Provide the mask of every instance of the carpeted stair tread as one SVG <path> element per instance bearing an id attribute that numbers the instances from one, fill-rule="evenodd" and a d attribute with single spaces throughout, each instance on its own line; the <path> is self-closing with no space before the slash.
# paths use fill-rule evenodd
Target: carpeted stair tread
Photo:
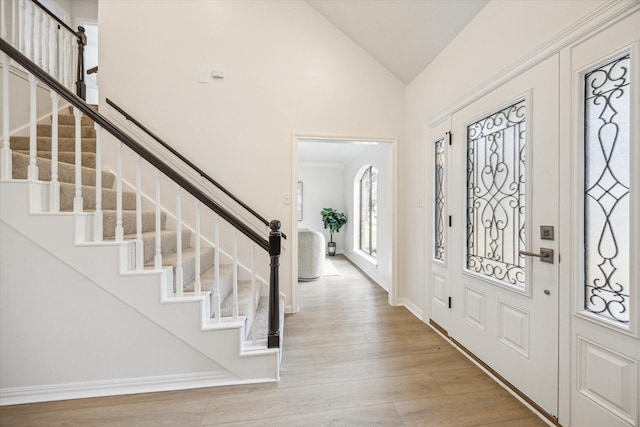
<path id="1" fill-rule="evenodd" d="M 169 230 L 165 229 L 160 231 L 161 239 L 161 253 L 163 257 L 175 254 L 177 245 L 177 231 L 174 229 Z M 154 260 L 156 247 L 156 234 L 155 229 L 142 233 L 142 237 L 144 249 L 144 263 L 147 264 Z M 191 232 L 188 228 L 182 228 L 182 245 L 183 251 L 187 250 L 190 246 Z M 126 234 L 124 237 L 125 240 L 137 240 L 137 230 L 136 233 Z"/>
<path id="2" fill-rule="evenodd" d="M 62 124 L 58 124 L 58 136 L 61 138 L 75 138 L 75 124 L 71 125 Z M 47 137 L 51 137 L 52 135 L 53 126 L 50 124 L 38 124 L 37 127 L 37 136 Z M 81 138 L 95 138 L 96 134 L 95 130 L 93 126 L 81 126 L 80 128 Z"/>
<path id="3" fill-rule="evenodd" d="M 75 196 L 75 184 L 60 182 L 60 210 L 65 211 L 72 210 Z M 91 186 L 82 185 L 83 210 L 95 210 L 96 206 L 96 188 Z M 102 210 L 115 210 L 117 202 L 117 191 L 113 189 L 102 188 Z M 122 210 L 136 210 L 136 193 L 123 191 L 122 194 Z"/>
<path id="4" fill-rule="evenodd" d="M 12 173 L 14 179 L 27 179 L 27 174 L 29 162 L 29 156 L 23 152 L 12 151 Z M 58 181 L 70 183 L 75 183 L 75 165 L 63 162 L 58 162 Z M 42 181 L 51 181 L 51 160 L 37 157 L 38 173 L 38 179 Z M 96 176 L 96 170 L 91 168 L 81 167 L 82 179 L 82 183 L 91 186 L 95 186 Z M 113 188 L 115 181 L 115 175 L 109 171 L 102 171 L 102 184 L 103 188 Z"/>
<path id="5" fill-rule="evenodd" d="M 116 218 L 116 210 L 105 210 L 103 213 L 103 233 L 104 239 L 109 240 L 115 236 Z M 136 211 L 123 211 L 123 224 L 124 234 L 128 235 L 136 233 Z M 155 231 L 155 211 L 142 211 L 142 226 L 143 232 Z M 165 212 L 161 210 L 161 229 L 164 229 L 166 225 L 167 216 Z"/>
<path id="6" fill-rule="evenodd" d="M 58 121 L 59 125 L 75 125 L 75 116 L 72 114 L 58 114 Z M 94 124 L 93 120 L 90 117 L 83 114 L 81 121 L 81 126 L 93 126 Z"/>
<path id="7" fill-rule="evenodd" d="M 252 317 L 251 308 L 252 282 L 248 280 L 243 281 L 238 281 L 238 314 L 242 316 Z M 233 314 L 233 293 L 231 290 L 221 304 L 221 312 L 223 317 L 232 316 Z M 256 300 L 256 304 L 258 303 L 260 288 L 259 282 L 256 286 L 257 287 L 256 292 L 253 296 Z"/>
<path id="8" fill-rule="evenodd" d="M 195 248 L 189 248 L 182 252 L 183 284 L 187 284 L 195 279 Z M 214 249 L 209 246 L 201 246 L 200 261 L 201 271 L 205 271 L 212 267 L 214 263 Z M 174 282 L 175 287 L 175 277 L 177 261 L 177 254 L 174 253 L 163 258 L 162 266 L 173 266 Z M 146 266 L 149 267 L 153 267 L 153 262 L 149 262 Z"/>
<path id="9" fill-rule="evenodd" d="M 253 327 L 256 328 L 256 336 L 258 340 L 263 340 L 268 338 L 268 333 L 269 297 L 265 296 L 261 296 L 259 302 L 255 318 L 253 323 Z M 246 339 L 248 340 L 252 339 L 252 335 L 251 330 L 248 329 Z M 284 313 L 284 301 L 281 301 L 280 313 Z M 282 330 L 283 319 L 281 319 L 280 325 Z"/>
<path id="10" fill-rule="evenodd" d="M 87 167 L 95 169 L 96 165 L 96 153 L 84 152 L 81 155 L 81 165 Z M 75 152 L 59 152 L 58 157 L 59 161 L 71 164 L 75 164 Z M 52 151 L 37 151 L 37 157 L 39 157 L 47 159 L 51 159 Z M 29 150 L 14 150 L 25 154 L 29 155 Z"/>
<path id="11" fill-rule="evenodd" d="M 14 136 L 10 138 L 10 146 L 12 150 L 30 151 L 30 137 L 26 136 Z M 75 137 L 58 137 L 58 152 L 68 152 L 75 153 Z M 52 151 L 52 138 L 49 136 L 38 136 L 36 146 L 37 154 L 38 156 L 40 151 Z M 85 153 L 95 153 L 96 149 L 96 138 L 82 138 L 81 142 L 82 152 Z"/>
<path id="12" fill-rule="evenodd" d="M 210 291 L 210 317 L 215 318 L 215 297 L 214 290 L 216 282 L 215 277 L 215 265 L 201 273 L 201 291 Z M 219 291 L 223 301 L 232 289 L 233 283 L 232 264 L 220 264 L 220 284 Z M 184 285 L 184 292 L 193 292 L 195 289 L 195 279 Z"/>

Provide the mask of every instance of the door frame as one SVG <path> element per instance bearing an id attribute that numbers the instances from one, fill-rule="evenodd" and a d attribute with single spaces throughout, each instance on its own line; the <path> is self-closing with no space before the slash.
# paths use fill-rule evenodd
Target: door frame
<path id="1" fill-rule="evenodd" d="M 621 2 L 610 1 L 599 6 L 591 13 L 569 27 L 564 31 L 531 51 L 496 75 L 476 87 L 464 97 L 453 102 L 437 116 L 425 121 L 422 146 L 424 151 L 422 158 L 426 160 L 426 177 L 433 177 L 433 158 L 429 149 L 434 136 L 430 130 L 458 111 L 531 68 L 554 54 L 560 54 L 559 79 L 559 114 L 560 118 L 559 137 L 560 141 L 570 141 L 572 128 L 561 124 L 571 119 L 573 103 L 571 99 L 571 68 L 570 59 L 566 53 L 571 46 L 608 28 L 624 18 L 640 10 L 640 2 Z M 575 368 L 571 364 L 571 321 L 573 310 L 573 294 L 572 287 L 559 285 L 559 323 L 558 406 L 558 422 L 564 425 L 570 425 L 571 370 Z M 433 256 L 431 245 L 427 244 L 424 254 L 425 258 L 425 280 L 424 321 L 428 324 L 431 317 L 431 301 L 433 297 L 433 290 L 431 260 Z M 433 185 L 425 185 L 423 194 L 427 210 L 424 242 L 432 242 L 433 217 L 430 207 L 433 197 Z M 559 283 L 571 283 L 573 266 L 569 261 L 559 264 Z M 478 362 L 474 362 L 526 406 L 533 410 L 524 399 L 488 371 Z M 570 254 L 572 239 L 563 237 L 559 242 L 559 254 Z M 561 171 L 559 182 L 559 194 L 567 194 L 570 184 Z M 559 156 L 571 156 L 571 144 L 560 144 Z M 560 215 L 558 230 L 567 229 L 569 219 L 565 216 Z M 430 325 L 437 332 L 448 338 L 442 331 Z"/>
<path id="2" fill-rule="evenodd" d="M 404 302 L 399 300 L 398 293 L 399 284 L 398 279 L 398 242 L 399 230 L 397 218 L 398 202 L 398 158 L 397 151 L 398 139 L 386 137 L 372 137 L 328 136 L 320 134 L 302 133 L 292 133 L 291 153 L 292 159 L 292 168 L 290 194 L 297 194 L 298 176 L 298 142 L 306 140 L 320 140 L 337 143 L 345 143 L 363 141 L 390 144 L 390 158 L 391 172 L 390 176 L 391 200 L 391 228 L 392 240 L 391 249 L 392 253 L 391 262 L 391 281 L 388 292 L 388 301 L 390 305 L 403 305 L 415 314 L 415 310 Z M 298 298 L 298 247 L 297 224 L 297 203 L 291 203 L 290 213 L 293 224 L 297 225 L 291 227 L 290 245 L 291 255 L 291 304 L 285 307 L 285 313 L 297 313 L 299 309 Z"/>

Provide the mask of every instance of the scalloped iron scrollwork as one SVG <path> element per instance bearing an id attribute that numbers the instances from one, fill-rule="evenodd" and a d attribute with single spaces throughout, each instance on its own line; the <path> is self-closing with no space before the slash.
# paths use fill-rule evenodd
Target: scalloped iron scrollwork
<path id="1" fill-rule="evenodd" d="M 630 206 L 629 202 L 630 180 L 630 55 L 625 55 L 585 74 L 585 161 L 584 192 L 585 294 L 584 309 L 621 324 L 629 324 L 629 293 L 630 271 L 629 247 Z"/>
<path id="2" fill-rule="evenodd" d="M 444 186 L 444 175 L 445 145 L 445 140 L 441 139 L 435 142 L 435 197 L 434 204 L 435 208 L 434 219 L 434 259 L 444 262 L 445 258 L 444 223 L 444 207 L 445 203 Z"/>
<path id="3" fill-rule="evenodd" d="M 520 289 L 525 286 L 525 262 L 518 252 L 525 249 L 525 101 L 523 100 L 467 126 L 467 270 L 493 278 Z"/>

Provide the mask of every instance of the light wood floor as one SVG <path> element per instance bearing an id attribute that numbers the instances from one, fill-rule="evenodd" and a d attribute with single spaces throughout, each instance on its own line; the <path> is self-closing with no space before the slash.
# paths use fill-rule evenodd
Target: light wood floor
<path id="1" fill-rule="evenodd" d="M 299 286 L 300 313 L 286 317 L 283 360 L 280 383 L 223 387 L 0 407 L 0 426 L 207 426 L 211 425 L 250 426 L 545 426 L 533 414 L 455 350 L 444 340 L 405 309 L 387 305 L 387 293 L 365 277 L 344 258 L 339 256 L 332 259 L 340 274 L 312 282 L 301 282 Z"/>

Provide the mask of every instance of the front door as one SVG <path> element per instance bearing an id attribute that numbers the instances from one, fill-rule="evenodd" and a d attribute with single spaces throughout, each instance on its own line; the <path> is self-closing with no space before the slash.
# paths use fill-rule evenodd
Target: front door
<path id="1" fill-rule="evenodd" d="M 449 239 L 450 245 L 448 263 L 451 281 L 451 320 L 449 331 L 451 337 L 521 392 L 542 411 L 556 417 L 558 409 L 558 216 L 558 80 L 559 59 L 557 55 L 548 59 L 462 109 L 451 117 L 450 181 L 448 185 L 452 215 Z"/>

